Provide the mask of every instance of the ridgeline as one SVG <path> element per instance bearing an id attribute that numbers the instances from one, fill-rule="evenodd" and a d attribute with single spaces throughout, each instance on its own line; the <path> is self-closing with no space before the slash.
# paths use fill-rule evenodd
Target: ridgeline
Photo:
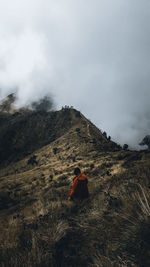
<path id="1" fill-rule="evenodd" d="M 124 150 L 109 138 L 79 112 L 72 108 L 66 107 L 59 111 L 32 110 L 27 108 L 18 110 L 12 109 L 13 100 L 10 105 L 4 105 L 0 110 L 0 230 L 0 266 L 13 266 L 17 267 L 24 266 L 54 266 L 72 267 L 89 266 L 121 266 L 150 266 L 150 255 L 149 251 L 150 237 L 150 204 L 150 151 L 136 151 Z M 88 176 L 89 184 L 90 198 L 83 202 L 71 202 L 67 200 L 72 183 L 74 167 L 79 167 Z"/>

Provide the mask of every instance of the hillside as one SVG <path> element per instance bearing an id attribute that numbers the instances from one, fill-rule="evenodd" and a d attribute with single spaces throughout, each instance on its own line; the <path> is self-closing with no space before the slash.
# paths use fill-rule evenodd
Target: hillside
<path id="1" fill-rule="evenodd" d="M 83 116 L 80 112 L 73 109 L 65 108 L 60 111 L 53 111 L 49 112 L 43 111 L 34 111 L 27 109 L 16 112 L 12 114 L 4 112 L 0 112 L 0 165 L 4 162 L 9 163 L 12 161 L 20 160 L 27 155 L 32 153 L 38 149 L 54 141 L 66 133 L 72 128 L 76 125 L 76 128 L 84 127 L 85 133 L 81 138 L 85 142 L 89 140 L 99 149 L 104 150 L 110 150 L 120 148 L 116 144 L 108 140 L 102 134 L 96 127 L 85 118 Z M 75 129 L 74 130 L 78 131 L 81 129 Z"/>
<path id="2" fill-rule="evenodd" d="M 49 112 L 25 110 L 17 111 L 12 114 L 3 110 L 0 114 L 0 157 L 1 161 L 0 184 L 0 258 L 1 266 L 70 266 L 96 266 L 150 266 L 150 256 L 149 249 L 150 239 L 149 220 L 150 210 L 149 203 L 150 199 L 149 194 L 150 182 L 149 178 L 150 170 L 150 152 L 123 151 L 120 146 L 113 142 L 108 138 L 78 111 L 71 108 L 65 108 L 60 111 L 53 111 Z M 78 165 L 87 176 L 89 181 L 90 200 L 82 202 L 71 202 L 67 200 L 72 183 L 73 171 Z"/>

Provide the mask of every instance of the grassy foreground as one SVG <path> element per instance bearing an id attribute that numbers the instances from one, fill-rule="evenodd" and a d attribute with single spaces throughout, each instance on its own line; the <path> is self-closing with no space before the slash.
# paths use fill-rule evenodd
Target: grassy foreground
<path id="1" fill-rule="evenodd" d="M 150 252 L 149 248 L 150 240 L 150 218 L 149 175 L 150 171 L 149 158 L 149 153 L 131 152 L 115 152 L 101 153 L 94 160 L 92 153 L 88 164 L 85 160 L 80 159 L 72 163 L 75 167 L 76 163 L 84 170 L 89 180 L 90 199 L 83 202 L 68 202 L 67 199 L 72 182 L 71 177 L 73 166 L 65 166 L 66 172 L 63 170 L 56 173 L 56 177 L 51 173 L 50 168 L 46 168 L 44 163 L 40 168 L 36 166 L 21 173 L 18 171 L 23 169 L 25 162 L 19 162 L 17 167 L 18 173 L 15 174 L 16 179 L 14 181 L 14 174 L 1 177 L 1 194 L 3 190 L 3 208 L 0 213 L 1 218 L 0 225 L 1 230 L 0 255 L 1 266 L 113 266 L 150 266 Z M 14 185 L 16 192 L 10 193 Z M 8 167 L 6 172 L 10 173 Z M 6 184 L 9 191 L 6 190 Z M 41 150 L 39 155 L 42 156 Z M 27 164 L 26 168 L 30 168 Z"/>

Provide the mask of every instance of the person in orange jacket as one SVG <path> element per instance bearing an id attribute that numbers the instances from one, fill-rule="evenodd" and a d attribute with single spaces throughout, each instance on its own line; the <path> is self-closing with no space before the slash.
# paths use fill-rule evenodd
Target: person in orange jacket
<path id="1" fill-rule="evenodd" d="M 82 171 L 78 168 L 75 168 L 74 172 L 75 176 L 75 179 L 74 177 L 72 188 L 70 192 L 70 196 L 69 196 L 68 200 L 79 199 L 81 200 L 85 199 L 89 197 L 89 193 L 87 183 L 88 185 L 88 180 L 86 176 L 84 176 L 86 175 L 80 172 Z"/>

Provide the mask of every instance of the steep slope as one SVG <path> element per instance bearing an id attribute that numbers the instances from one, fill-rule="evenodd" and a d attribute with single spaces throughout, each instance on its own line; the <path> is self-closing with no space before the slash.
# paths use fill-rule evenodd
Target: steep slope
<path id="1" fill-rule="evenodd" d="M 84 139 L 84 136 L 81 137 L 85 140 L 91 139 L 91 142 L 95 143 L 95 148 L 96 146 L 100 149 L 107 150 L 118 149 L 118 146 L 114 143 L 109 141 L 103 136 L 99 130 L 86 119 L 77 110 L 67 108 L 60 111 L 47 112 L 45 111 L 32 111 L 27 109 L 22 111 L 16 112 L 12 115 L 5 112 L 1 112 L 0 115 L 0 164 L 18 160 L 33 152 L 38 149 L 47 144 L 50 143 L 66 133 L 75 125 L 85 125 L 87 133 Z"/>
<path id="2" fill-rule="evenodd" d="M 116 144 L 108 139 L 88 120 L 78 111 L 66 108 L 58 112 L 39 113 L 33 112 L 26 114 L 16 114 L 16 121 L 12 122 L 13 118 L 9 116 L 8 120 L 15 129 L 15 135 L 21 136 L 17 129 L 29 140 L 28 134 L 32 129 L 36 142 L 31 142 L 30 153 L 26 157 L 26 142 L 22 145 L 19 151 L 19 159 L 9 158 L 9 164 L 6 165 L 7 156 L 1 167 L 0 178 L 0 258 L 1 266 L 80 266 L 149 266 L 150 259 L 149 254 L 149 206 L 148 208 L 150 186 L 149 177 L 150 171 L 149 152 L 124 151 Z M 84 202 L 71 202 L 67 200 L 72 183 L 74 167 L 79 166 L 87 175 L 89 182 L 90 199 Z M 10 130 L 8 122 L 4 122 L 4 128 Z M 26 116 L 26 123 L 22 123 L 22 117 Z M 40 132 L 40 128 L 43 129 L 40 137 L 36 132 Z M 12 155 L 17 158 L 13 150 L 11 150 Z M 40 122 L 38 127 L 39 116 L 41 116 Z M 19 128 L 19 121 L 21 121 L 21 125 Z M 27 120 L 29 117 L 30 124 Z"/>

